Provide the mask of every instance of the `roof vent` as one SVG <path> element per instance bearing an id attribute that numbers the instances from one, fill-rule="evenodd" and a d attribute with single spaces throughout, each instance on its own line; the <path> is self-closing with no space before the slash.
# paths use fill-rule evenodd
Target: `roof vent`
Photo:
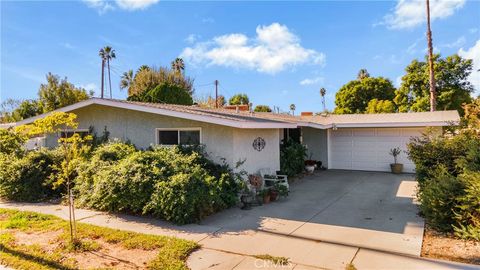
<path id="1" fill-rule="evenodd" d="M 313 112 L 301 112 L 301 116 L 313 116 Z"/>

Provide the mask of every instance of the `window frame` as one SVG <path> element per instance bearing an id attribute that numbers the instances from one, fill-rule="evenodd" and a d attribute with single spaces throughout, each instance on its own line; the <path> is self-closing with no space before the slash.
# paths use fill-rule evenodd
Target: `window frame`
<path id="1" fill-rule="evenodd" d="M 89 135 L 91 134 L 90 129 L 63 129 L 59 131 L 58 132 L 58 138 L 63 138 L 62 135 L 63 133 L 67 134 L 68 133 L 88 133 L 85 135 Z M 68 138 L 70 137 L 66 137 L 64 138 Z"/>
<path id="2" fill-rule="evenodd" d="M 191 127 L 187 128 L 156 128 L 155 131 L 155 144 L 158 145 L 168 147 L 181 145 L 180 142 L 180 132 L 183 131 L 198 131 L 199 133 L 199 144 L 200 146 L 203 142 L 202 135 L 202 128 L 200 127 Z M 162 131 L 177 131 L 177 144 L 171 144 L 173 145 L 165 144 L 160 144 L 159 139 L 159 132 Z M 187 146 L 193 146 L 191 145 L 184 145 Z"/>

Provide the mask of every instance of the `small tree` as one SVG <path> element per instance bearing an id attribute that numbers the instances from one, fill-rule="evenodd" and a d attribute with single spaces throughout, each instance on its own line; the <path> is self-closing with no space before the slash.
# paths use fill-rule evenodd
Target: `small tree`
<path id="1" fill-rule="evenodd" d="M 394 148 L 393 147 L 390 151 L 390 155 L 392 155 L 394 159 L 394 164 L 397 164 L 397 158 L 400 154 L 401 153 L 401 149 L 398 147 Z"/>
<path id="2" fill-rule="evenodd" d="M 293 115 L 295 114 L 296 107 L 295 104 L 291 104 L 290 107 L 289 107 Z"/>
<path id="3" fill-rule="evenodd" d="M 69 212 L 69 221 L 71 242 L 75 248 L 76 240 L 76 227 L 75 220 L 74 197 L 72 193 L 72 189 L 73 181 L 76 175 L 77 161 L 84 155 L 88 148 L 85 143 L 91 140 L 91 136 L 87 136 L 83 138 L 75 132 L 72 137 L 67 137 L 67 130 L 71 129 L 75 129 L 79 126 L 76 120 L 76 115 L 72 113 L 55 112 L 43 118 L 37 119 L 31 124 L 20 126 L 15 131 L 30 137 L 45 134 L 59 133 L 63 131 L 63 136 L 58 140 L 59 144 L 63 151 L 64 157 L 60 165 L 53 168 L 59 172 L 54 177 L 55 182 L 53 187 L 57 187 L 63 185 L 66 187 L 67 193 Z"/>
<path id="4" fill-rule="evenodd" d="M 248 96 L 245 94 L 237 94 L 233 96 L 229 99 L 229 105 L 248 105 L 250 101 L 249 100 Z"/>
<path id="5" fill-rule="evenodd" d="M 269 106 L 265 105 L 257 105 L 254 110 L 256 112 L 272 112 L 272 110 Z"/>

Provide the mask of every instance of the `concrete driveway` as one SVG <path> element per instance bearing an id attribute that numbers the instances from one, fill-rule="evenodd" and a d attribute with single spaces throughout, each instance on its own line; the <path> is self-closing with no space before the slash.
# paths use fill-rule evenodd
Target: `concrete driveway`
<path id="1" fill-rule="evenodd" d="M 158 235 L 174 236 L 198 242 L 203 247 L 188 257 L 188 265 L 192 270 L 235 269 L 233 270 L 250 269 L 344 269 L 349 263 L 353 263 L 357 269 L 419 269 L 480 269 L 476 266 L 422 258 L 418 257 L 421 247 L 424 221 L 416 215 L 417 209 L 413 199 L 415 184 L 412 175 L 394 175 L 386 173 L 337 171 L 320 172 L 299 180 L 291 186 L 291 195 L 286 199 L 244 211 L 237 208 L 230 209 L 209 217 L 200 224 L 177 226 L 159 219 L 118 214 L 113 214 L 83 209 L 76 209 L 77 220 L 81 222 L 118 229 Z M 55 215 L 64 219 L 69 219 L 67 206 L 51 204 L 0 202 L 0 207 L 31 211 Z M 268 261 L 262 261 L 254 256 L 264 254 L 286 257 L 291 261 L 288 265 L 273 265 Z"/>
<path id="2" fill-rule="evenodd" d="M 320 172 L 302 179 L 291 185 L 291 193 L 288 198 L 249 210 L 231 209 L 208 218 L 201 224 L 223 228 L 217 234 L 234 234 L 248 230 L 261 231 L 272 235 L 285 236 L 307 240 L 321 241 L 325 243 L 338 244 L 348 247 L 366 248 L 372 250 L 392 252 L 419 256 L 422 244 L 424 221 L 417 214 L 418 210 L 414 201 L 415 187 L 414 175 L 394 175 L 389 173 L 350 171 L 330 170 Z M 223 237 L 202 240 L 211 247 L 225 245 Z"/>

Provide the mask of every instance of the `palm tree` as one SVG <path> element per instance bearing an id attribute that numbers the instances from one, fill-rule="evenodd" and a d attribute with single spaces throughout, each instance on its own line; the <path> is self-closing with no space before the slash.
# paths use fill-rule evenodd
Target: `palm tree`
<path id="1" fill-rule="evenodd" d="M 325 97 L 326 93 L 326 89 L 322 87 L 320 90 L 320 94 L 322 98 L 323 111 L 325 112 L 326 110 Z"/>
<path id="2" fill-rule="evenodd" d="M 112 98 L 111 80 L 110 67 L 110 60 L 116 58 L 115 50 L 110 47 L 111 46 L 106 46 L 100 50 L 100 56 L 105 60 L 103 61 L 107 63 L 108 74 L 109 80 L 110 94 L 110 98 Z M 102 73 L 103 75 L 103 70 Z M 103 86 L 103 81 L 102 84 Z M 103 94 L 103 89 L 102 92 Z"/>
<path id="3" fill-rule="evenodd" d="M 430 5 L 429 0 L 426 0 L 427 23 L 427 40 L 428 44 L 429 66 L 429 75 L 430 97 L 430 111 L 435 111 L 436 109 L 436 93 L 435 84 L 433 56 L 432 34 L 431 30 L 430 21 Z"/>
<path id="4" fill-rule="evenodd" d="M 101 97 L 103 100 L 104 96 L 104 73 L 105 63 L 104 50 L 102 47 L 99 52 L 99 56 L 100 56 L 102 61 L 101 76 Z"/>
<path id="5" fill-rule="evenodd" d="M 357 75 L 357 79 L 360 80 L 364 80 L 362 79 L 366 78 L 370 77 L 370 75 L 367 70 L 367 69 L 362 68 L 362 70 L 361 68 Z"/>
<path id="6" fill-rule="evenodd" d="M 120 85 L 120 89 L 125 89 L 125 88 L 129 89 L 132 85 L 134 81 L 133 69 L 123 73 L 121 77 Z"/>
<path id="7" fill-rule="evenodd" d="M 137 74 L 140 72 L 144 70 L 150 70 L 150 67 L 147 65 L 141 65 L 137 70 Z"/>
<path id="8" fill-rule="evenodd" d="M 296 108 L 295 104 L 291 104 L 290 107 L 290 111 L 291 109 L 293 116 L 295 113 Z"/>
<path id="9" fill-rule="evenodd" d="M 185 66 L 184 62 L 182 58 L 176 58 L 175 60 L 171 62 L 171 67 L 173 71 L 177 74 L 183 74 L 184 70 L 185 70 Z"/>

